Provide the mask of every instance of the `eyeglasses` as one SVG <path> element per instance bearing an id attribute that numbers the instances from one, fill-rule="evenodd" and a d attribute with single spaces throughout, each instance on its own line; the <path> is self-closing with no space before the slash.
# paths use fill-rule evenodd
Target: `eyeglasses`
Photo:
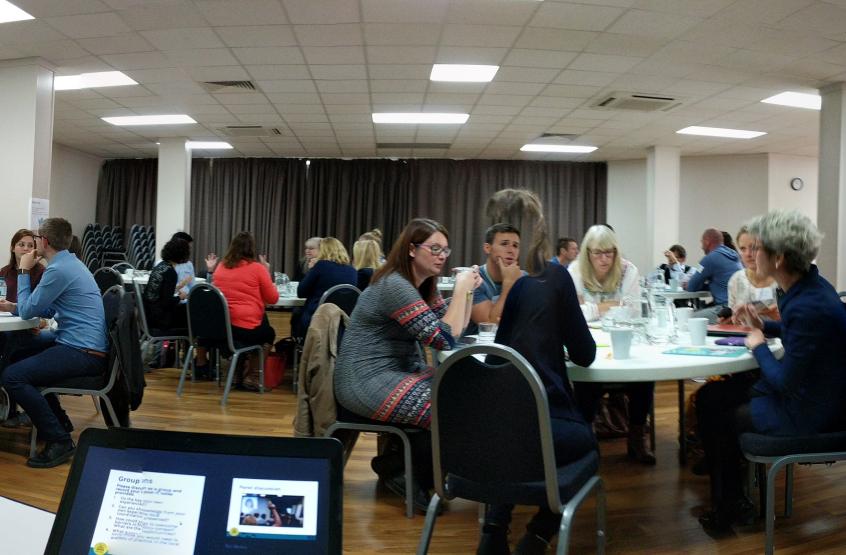
<path id="1" fill-rule="evenodd" d="M 433 256 L 437 256 L 442 255 L 445 257 L 449 257 L 451 253 L 451 249 L 448 247 L 444 247 L 440 245 L 434 244 L 418 243 L 414 245 L 419 248 L 420 247 L 425 247 Z"/>
<path id="2" fill-rule="evenodd" d="M 597 250 L 589 249 L 589 254 L 597 258 L 601 258 L 603 257 L 608 258 L 612 258 L 616 255 L 617 249 L 603 250 Z"/>
<path id="3" fill-rule="evenodd" d="M 34 234 L 33 236 L 32 234 L 33 239 L 42 239 L 43 237 L 42 235 L 38 235 Z"/>

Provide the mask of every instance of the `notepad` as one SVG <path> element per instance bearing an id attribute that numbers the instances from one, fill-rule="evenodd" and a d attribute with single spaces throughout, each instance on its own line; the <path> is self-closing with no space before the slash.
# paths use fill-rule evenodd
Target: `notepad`
<path id="1" fill-rule="evenodd" d="M 746 349 L 733 347 L 720 347 L 698 346 L 690 346 L 688 347 L 678 347 L 663 352 L 663 354 L 697 356 L 705 356 L 729 358 L 739 357 L 746 353 Z"/>

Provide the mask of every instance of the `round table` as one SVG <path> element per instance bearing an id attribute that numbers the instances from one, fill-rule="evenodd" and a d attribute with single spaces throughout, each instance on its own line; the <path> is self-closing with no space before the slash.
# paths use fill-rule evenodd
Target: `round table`
<path id="1" fill-rule="evenodd" d="M 15 331 L 35 328 L 39 325 L 40 319 L 37 317 L 26 320 L 23 319 L 18 316 L 10 315 L 0 315 L 0 331 Z"/>
<path id="2" fill-rule="evenodd" d="M 149 280 L 149 272 L 141 275 L 133 275 L 132 282 L 137 283 L 143 286 L 146 286 Z M 204 278 L 196 277 L 195 276 L 194 281 L 195 284 L 201 283 L 205 283 L 208 281 Z M 125 284 L 129 282 L 129 277 L 125 274 L 121 274 L 122 279 Z"/>
<path id="3" fill-rule="evenodd" d="M 741 355 L 732 357 L 701 356 L 669 354 L 663 352 L 678 347 L 689 346 L 689 336 L 684 333 L 679 334 L 680 341 L 676 344 L 659 345 L 633 344 L 631 348 L 631 358 L 622 360 L 615 359 L 611 356 L 610 337 L 605 331 L 592 329 L 591 332 L 598 346 L 595 360 L 590 367 L 581 367 L 568 364 L 568 374 L 571 381 L 590 382 L 638 382 L 676 380 L 678 384 L 679 422 L 679 439 L 681 448 L 679 458 L 682 465 L 687 461 L 684 447 L 685 411 L 685 380 L 691 378 L 730 374 L 750 370 L 758 367 L 757 361 L 745 347 L 724 347 L 728 349 L 743 351 Z M 777 358 L 783 357 L 783 347 L 779 339 L 770 340 L 769 347 Z M 714 341 L 718 338 L 708 337 L 705 345 L 714 347 Z"/>
<path id="4" fill-rule="evenodd" d="M 665 290 L 656 292 L 659 295 L 671 300 L 678 300 L 699 299 L 699 300 L 711 297 L 710 291 L 691 291 L 681 290 L 675 291 Z"/>
<path id="5" fill-rule="evenodd" d="M 273 304 L 268 304 L 266 308 L 291 308 L 305 305 L 306 299 L 302 298 L 287 296 L 280 296 L 277 302 Z"/>

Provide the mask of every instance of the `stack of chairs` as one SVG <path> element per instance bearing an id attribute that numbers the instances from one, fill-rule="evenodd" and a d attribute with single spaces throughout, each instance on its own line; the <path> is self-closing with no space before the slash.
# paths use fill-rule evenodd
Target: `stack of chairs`
<path id="1" fill-rule="evenodd" d="M 81 259 L 92 273 L 101 267 L 127 261 L 124 245 L 123 231 L 116 226 L 93 223 L 86 226 L 81 239 Z"/>
<path id="2" fill-rule="evenodd" d="M 143 270 L 148 270 L 152 269 L 155 259 L 155 234 L 153 226 L 144 226 L 136 224 L 130 228 L 128 244 L 128 260 L 136 269 Z"/>

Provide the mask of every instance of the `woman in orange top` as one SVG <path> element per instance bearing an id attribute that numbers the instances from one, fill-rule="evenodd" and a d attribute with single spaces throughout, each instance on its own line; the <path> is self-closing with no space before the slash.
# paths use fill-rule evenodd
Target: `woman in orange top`
<path id="1" fill-rule="evenodd" d="M 275 339 L 275 330 L 269 325 L 264 306 L 278 302 L 278 292 L 270 277 L 269 266 L 266 261 L 256 262 L 255 240 L 250 232 L 240 232 L 232 240 L 225 256 L 214 272 L 213 278 L 215 286 L 223 293 L 229 307 L 233 338 L 237 346 L 264 344 L 266 354 Z M 258 362 L 254 355 L 250 355 L 249 368 L 244 371 L 243 386 L 247 389 L 258 389 Z"/>

